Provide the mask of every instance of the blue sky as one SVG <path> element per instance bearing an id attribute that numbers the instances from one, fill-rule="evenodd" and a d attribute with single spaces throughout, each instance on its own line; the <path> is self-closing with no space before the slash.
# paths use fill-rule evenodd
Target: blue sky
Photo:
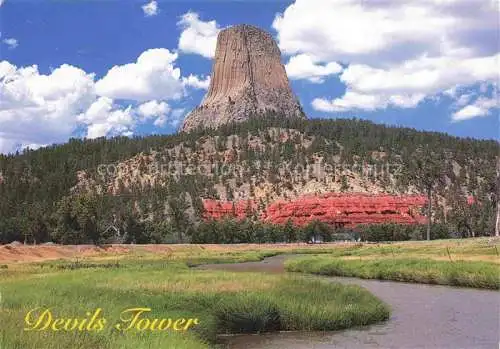
<path id="1" fill-rule="evenodd" d="M 499 78 L 498 0 L 407 0 L 403 1 L 319 0 L 273 1 L 173 1 L 107 0 L 96 1 L 0 0 L 0 152 L 10 152 L 27 146 L 36 147 L 65 141 L 70 137 L 90 137 L 175 132 L 185 115 L 200 102 L 208 86 L 217 33 L 228 26 L 243 23 L 253 24 L 267 30 L 276 38 L 293 88 L 309 118 L 361 117 L 378 122 L 446 132 L 460 136 L 498 139 L 499 132 L 497 87 Z"/>

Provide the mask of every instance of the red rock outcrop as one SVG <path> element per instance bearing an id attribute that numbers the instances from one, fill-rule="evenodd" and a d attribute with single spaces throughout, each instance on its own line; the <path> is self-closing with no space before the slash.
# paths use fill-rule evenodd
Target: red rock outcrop
<path id="1" fill-rule="evenodd" d="M 281 52 L 270 34 L 260 29 L 250 25 L 237 25 L 224 30 L 219 33 L 209 89 L 201 105 L 191 112 L 185 119 L 182 128 L 185 132 L 200 126 L 214 128 L 227 123 L 245 120 L 252 116 L 262 115 L 269 111 L 288 116 L 304 118 L 304 114 L 297 99 L 291 90 L 284 66 L 281 62 Z"/>
<path id="2" fill-rule="evenodd" d="M 412 195 L 398 196 L 390 195 L 346 194 L 330 193 L 318 196 L 304 196 L 291 201 L 278 201 L 271 204 L 261 214 L 261 220 L 277 224 L 284 224 L 290 219 L 295 225 L 302 226 L 314 220 L 318 220 L 331 225 L 353 227 L 363 224 L 395 223 L 404 224 L 417 224 L 425 222 L 425 217 L 420 214 L 421 209 L 428 202 L 424 196 Z M 225 216 L 234 216 L 241 219 L 247 216 L 247 214 L 256 212 L 256 205 L 250 201 L 241 201 L 236 203 L 228 202 L 219 202 L 207 199 L 204 203 L 207 218 L 219 219 Z"/>
<path id="3" fill-rule="evenodd" d="M 469 205 L 473 205 L 475 202 L 476 204 L 476 200 L 474 196 L 467 196 L 467 204 Z"/>
<path id="4" fill-rule="evenodd" d="M 301 226 L 306 224 L 313 220 L 318 220 L 333 225 L 351 227 L 363 224 L 389 223 L 410 224 L 423 223 L 425 219 L 418 210 L 426 204 L 426 198 L 422 196 L 404 196 L 357 194 L 341 194 L 331 193 L 320 196 L 306 196 L 290 202 L 276 202 L 268 206 L 264 214 L 264 219 L 275 224 L 285 224 L 289 218 L 295 224 Z"/>
<path id="5" fill-rule="evenodd" d="M 251 200 L 245 200 L 236 202 L 228 201 L 207 200 L 203 200 L 204 211 L 204 217 L 219 220 L 228 217 L 240 219 L 243 219 L 252 214 L 256 212 L 256 207 L 255 203 Z"/>

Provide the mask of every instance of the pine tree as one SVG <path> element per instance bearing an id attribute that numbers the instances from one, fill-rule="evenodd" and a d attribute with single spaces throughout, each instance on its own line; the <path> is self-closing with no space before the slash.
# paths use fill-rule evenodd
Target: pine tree
<path id="1" fill-rule="evenodd" d="M 411 184 L 415 185 L 420 191 L 426 193 L 427 197 L 427 228 L 426 239 L 430 240 L 431 236 L 432 216 L 432 196 L 435 189 L 439 186 L 445 184 L 445 169 L 442 158 L 429 146 L 425 145 L 416 151 L 414 155 L 410 159 L 406 174 L 409 179 Z"/>

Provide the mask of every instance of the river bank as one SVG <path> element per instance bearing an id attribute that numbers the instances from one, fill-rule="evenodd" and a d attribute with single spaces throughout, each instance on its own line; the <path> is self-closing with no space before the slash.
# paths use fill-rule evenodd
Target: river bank
<path id="1" fill-rule="evenodd" d="M 237 336 L 224 338 L 228 349 L 339 349 L 372 349 L 376 348 L 391 349 L 415 349 L 419 348 L 440 349 L 496 349 L 500 340 L 499 333 L 499 320 L 500 298 L 497 292 L 493 291 L 386 281 L 339 277 L 321 277 L 323 279 L 348 285 L 357 285 L 366 289 L 389 305 L 392 311 L 390 319 L 383 323 L 356 329 L 327 333 L 283 333 L 246 336 Z M 275 273 L 285 270 L 283 264 L 287 258 L 283 256 L 269 258 L 261 262 L 241 263 L 229 265 L 209 265 L 202 268 L 214 268 L 235 271 L 255 271 Z"/>

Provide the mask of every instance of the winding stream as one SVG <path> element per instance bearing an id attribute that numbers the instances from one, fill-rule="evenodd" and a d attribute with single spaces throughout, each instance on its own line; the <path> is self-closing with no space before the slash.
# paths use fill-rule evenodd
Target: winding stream
<path id="1" fill-rule="evenodd" d="M 326 279 L 346 284 L 356 284 L 364 287 L 391 306 L 392 312 L 390 320 L 384 323 L 356 329 L 335 332 L 313 333 L 276 333 L 260 335 L 243 335 L 228 337 L 224 340 L 229 349 L 331 349 L 335 348 L 356 349 L 392 348 L 397 349 L 418 349 L 422 348 L 443 349 L 473 349 L 500 348 L 500 325 L 499 321 L 500 307 L 500 293 L 494 291 L 383 281 L 336 277 L 329 277 Z M 284 272 L 283 263 L 286 257 L 277 256 L 268 258 L 261 262 L 252 262 L 233 264 L 205 265 L 202 269 L 218 269 L 236 271 Z"/>

